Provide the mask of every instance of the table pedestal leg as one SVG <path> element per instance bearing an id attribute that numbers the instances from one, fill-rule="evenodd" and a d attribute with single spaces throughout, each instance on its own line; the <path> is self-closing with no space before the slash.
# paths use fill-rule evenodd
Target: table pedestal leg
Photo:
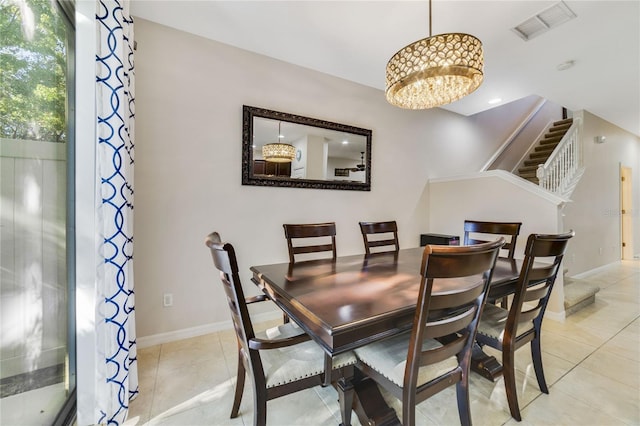
<path id="1" fill-rule="evenodd" d="M 362 425 L 373 426 L 388 426 L 401 424 L 395 412 L 386 402 L 383 398 L 375 381 L 367 377 L 359 377 L 354 380 L 355 398 L 353 407 Z"/>
<path id="2" fill-rule="evenodd" d="M 476 342 L 473 347 L 471 365 L 471 370 L 492 381 L 495 381 L 502 373 L 502 365 L 497 361 L 495 357 L 486 354 Z"/>

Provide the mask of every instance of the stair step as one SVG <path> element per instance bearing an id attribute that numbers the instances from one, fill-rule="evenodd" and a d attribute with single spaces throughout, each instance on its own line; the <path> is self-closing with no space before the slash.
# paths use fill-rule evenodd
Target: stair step
<path id="1" fill-rule="evenodd" d="M 527 159 L 529 160 L 525 160 L 523 164 L 525 168 L 526 167 L 532 166 L 536 168 L 537 168 L 538 165 L 543 164 L 546 162 L 539 159 Z"/>
<path id="2" fill-rule="evenodd" d="M 534 177 L 535 176 L 537 169 L 537 165 L 532 165 L 534 166 L 525 166 L 518 169 L 518 171 L 521 177 L 524 174 L 533 173 Z"/>
<path id="3" fill-rule="evenodd" d="M 537 143 L 540 145 L 545 145 L 558 144 L 564 135 L 558 137 L 546 138 L 542 139 Z"/>
<path id="4" fill-rule="evenodd" d="M 535 172 L 526 171 L 522 172 L 519 171 L 519 176 L 524 179 L 530 180 L 531 179 L 536 179 L 537 182 L 537 177 Z"/>
<path id="5" fill-rule="evenodd" d="M 563 136 L 567 134 L 567 131 L 565 130 L 561 130 L 557 132 L 550 131 L 544 134 L 544 139 L 553 139 L 560 138 L 558 140 L 562 139 Z"/>
<path id="6" fill-rule="evenodd" d="M 548 144 L 536 146 L 534 149 L 534 152 L 547 152 L 551 153 L 555 149 L 558 144 L 559 143 L 554 143 L 556 144 Z"/>
<path id="7" fill-rule="evenodd" d="M 552 123 L 552 127 L 557 126 L 568 124 L 571 125 L 573 122 L 573 118 L 568 118 L 562 120 L 556 121 Z"/>
<path id="8" fill-rule="evenodd" d="M 564 276 L 564 300 L 565 316 L 568 316 L 595 302 L 595 295 L 601 288 L 596 284 L 587 280 L 575 279 Z"/>
<path id="9" fill-rule="evenodd" d="M 534 159 L 540 159 L 544 160 L 542 162 L 546 161 L 546 160 L 549 156 L 550 152 L 533 152 L 529 154 L 529 159 L 533 160 Z"/>
<path id="10" fill-rule="evenodd" d="M 571 123 L 567 123 L 569 124 L 564 124 L 550 127 L 548 130 L 549 132 L 556 133 L 561 132 L 565 132 L 571 127 Z"/>

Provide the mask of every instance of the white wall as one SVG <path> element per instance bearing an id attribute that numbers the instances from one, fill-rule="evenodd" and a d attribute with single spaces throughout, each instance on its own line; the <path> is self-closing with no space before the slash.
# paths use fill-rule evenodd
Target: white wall
<path id="1" fill-rule="evenodd" d="M 586 171 L 571 197 L 573 201 L 565 207 L 565 227 L 574 229 L 576 233 L 574 240 L 568 247 L 565 264 L 574 275 L 619 260 L 621 256 L 620 179 L 620 164 L 632 168 L 633 220 L 634 240 L 633 245 L 635 254 L 640 254 L 640 137 L 631 134 L 604 120 L 585 111 L 583 115 L 583 152 Z M 594 136 L 606 136 L 606 142 L 602 144 L 594 143 Z"/>
<path id="2" fill-rule="evenodd" d="M 478 170 L 500 143 L 482 141 L 468 118 L 439 109 L 424 111 L 402 110 L 387 104 L 381 91 L 218 43 L 136 18 L 136 98 L 135 243 L 136 315 L 138 336 L 142 338 L 166 334 L 179 330 L 207 327 L 230 321 L 221 286 L 203 242 L 209 232 L 216 230 L 236 247 L 243 281 L 248 293 L 257 292 L 250 281 L 249 266 L 288 260 L 282 223 L 336 221 L 338 234 L 337 243 L 339 255 L 359 253 L 363 250 L 358 221 L 398 220 L 401 247 L 418 247 L 420 234 L 428 230 L 425 190 L 428 177 L 462 173 L 465 169 Z M 257 187 L 241 185 L 241 155 L 242 105 L 255 106 L 372 129 L 372 190 L 368 192 Z M 162 308 L 163 293 L 173 293 L 174 307 Z"/>

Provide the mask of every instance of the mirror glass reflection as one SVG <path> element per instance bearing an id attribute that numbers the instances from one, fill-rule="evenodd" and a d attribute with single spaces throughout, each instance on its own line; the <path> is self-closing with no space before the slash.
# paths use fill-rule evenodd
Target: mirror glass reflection
<path id="1" fill-rule="evenodd" d="M 370 178 L 371 158 L 370 154 L 371 134 L 370 130 L 280 112 L 245 106 L 243 121 L 243 169 L 243 184 L 254 185 L 303 187 L 334 189 L 370 190 Z"/>

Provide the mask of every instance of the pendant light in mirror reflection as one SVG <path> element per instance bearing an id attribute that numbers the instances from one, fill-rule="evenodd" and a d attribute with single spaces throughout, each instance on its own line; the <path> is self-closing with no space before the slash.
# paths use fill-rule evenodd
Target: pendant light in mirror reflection
<path id="1" fill-rule="evenodd" d="M 399 50 L 388 62 L 386 69 L 386 99 L 392 105 L 408 109 L 426 109 L 451 103 L 475 91 L 483 81 L 483 50 L 481 41 L 472 35 L 460 33 L 449 33 L 432 36 L 431 0 L 429 0 L 429 37 L 417 41 Z"/>
<path id="2" fill-rule="evenodd" d="M 262 155 L 264 159 L 268 162 L 277 162 L 281 163 L 290 162 L 295 158 L 295 146 L 281 142 L 280 141 L 283 137 L 281 130 L 281 123 L 278 123 L 278 142 L 272 143 L 267 144 L 262 147 Z"/>

